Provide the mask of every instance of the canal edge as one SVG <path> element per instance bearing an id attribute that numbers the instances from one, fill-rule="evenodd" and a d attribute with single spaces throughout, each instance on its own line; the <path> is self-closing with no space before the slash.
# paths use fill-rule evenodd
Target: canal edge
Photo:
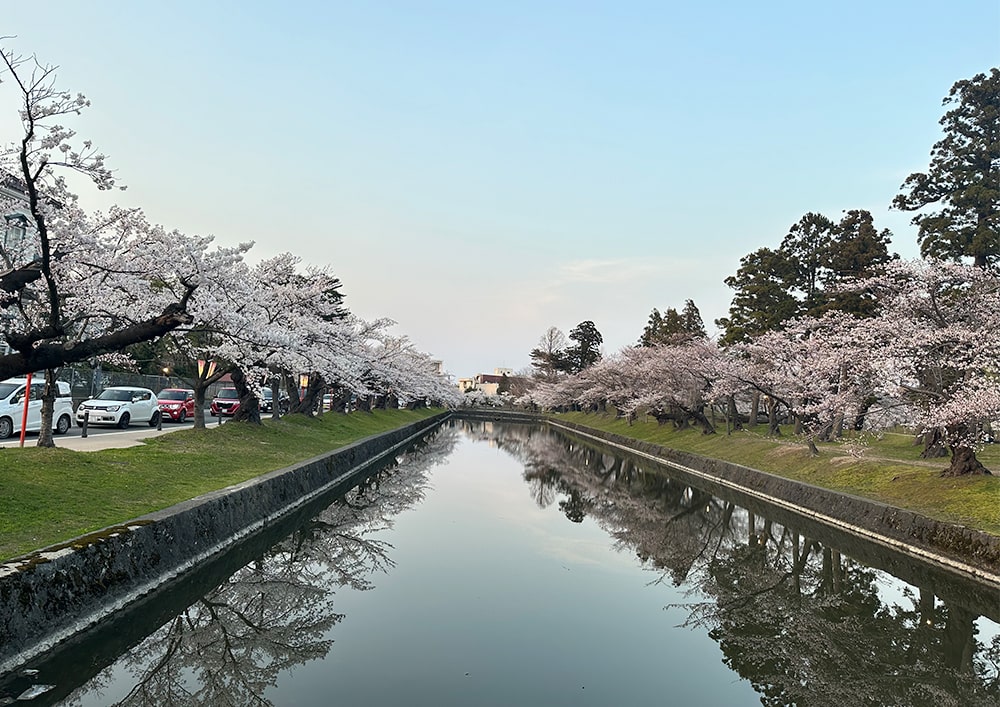
<path id="1" fill-rule="evenodd" d="M 180 503 L 170 507 L 0 564 L 0 675 L 7 674 L 134 603 L 166 583 L 172 582 L 322 495 L 356 477 L 432 431 L 452 416 L 448 411 L 400 428 L 368 437 L 322 455 Z"/>
<path id="2" fill-rule="evenodd" d="M 993 586 L 1000 592 L 1000 538 L 928 518 L 924 518 L 929 528 L 947 527 L 972 536 L 986 546 L 992 555 L 989 567 L 979 567 L 964 558 L 937 548 L 931 543 L 916 543 L 902 536 L 894 526 L 879 527 L 874 523 L 864 525 L 825 513 L 815 507 L 796 502 L 793 497 L 802 490 L 825 497 L 833 497 L 877 511 L 897 511 L 911 517 L 916 523 L 923 517 L 908 511 L 900 511 L 882 503 L 833 491 L 722 460 L 709 459 L 609 433 L 568 422 L 544 418 L 548 425 L 678 470 L 711 483 L 717 484 L 845 532 L 859 536 L 877 544 L 906 553 Z M 768 482 L 768 491 L 757 490 L 752 485 L 714 474 L 670 458 L 672 454 L 706 461 L 712 466 L 736 472 L 737 477 L 745 477 L 748 473 Z"/>

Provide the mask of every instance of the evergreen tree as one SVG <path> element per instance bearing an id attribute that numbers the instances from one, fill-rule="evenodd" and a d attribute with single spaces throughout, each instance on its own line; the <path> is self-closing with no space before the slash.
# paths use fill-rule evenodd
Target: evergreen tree
<path id="1" fill-rule="evenodd" d="M 577 373 L 599 361 L 601 357 L 600 348 L 604 339 L 592 321 L 588 320 L 577 325 L 569 334 L 569 339 L 577 343 L 565 350 L 565 354 L 559 366 L 560 369 L 570 373 Z"/>
<path id="2" fill-rule="evenodd" d="M 801 294 L 802 300 L 801 309 L 807 313 L 815 313 L 821 310 L 825 302 L 825 298 L 821 288 L 825 260 L 833 240 L 834 224 L 830 219 L 821 214 L 809 212 L 791 227 L 781 244 L 780 249 L 794 266 L 795 279 L 791 286 Z"/>
<path id="3" fill-rule="evenodd" d="M 658 345 L 682 343 L 693 338 L 707 338 L 699 310 L 691 299 L 687 299 L 683 309 L 679 314 L 675 308 L 668 308 L 662 316 L 655 307 L 650 315 L 646 326 L 639 340 L 639 346 L 649 347 Z"/>
<path id="4" fill-rule="evenodd" d="M 957 261 L 971 257 L 975 266 L 984 267 L 995 264 L 1000 258 L 1000 69 L 993 68 L 970 79 L 956 82 L 943 102 L 944 106 L 954 106 L 939 120 L 946 136 L 932 147 L 929 171 L 910 174 L 901 186 L 902 192 L 893 199 L 893 207 L 906 211 L 918 211 L 933 204 L 941 206 L 939 211 L 915 214 L 911 222 L 919 227 L 918 238 L 922 256 Z"/>
<path id="5" fill-rule="evenodd" d="M 724 332 L 719 343 L 728 345 L 765 332 L 781 330 L 786 321 L 799 316 L 818 316 L 827 310 L 835 309 L 863 316 L 873 316 L 875 308 L 873 297 L 864 293 L 839 291 L 839 285 L 851 279 L 874 276 L 888 262 L 897 257 L 888 250 L 891 234 L 888 230 L 876 231 L 870 212 L 863 210 L 850 210 L 837 225 L 821 214 L 809 212 L 792 226 L 777 250 L 763 248 L 744 257 L 737 274 L 726 279 L 725 283 L 736 291 L 727 317 L 715 321 Z"/>
<path id="6" fill-rule="evenodd" d="M 756 334 L 780 329 L 783 322 L 799 313 L 799 303 L 792 293 L 792 289 L 798 278 L 797 264 L 785 251 L 762 248 L 743 257 L 737 274 L 726 278 L 725 283 L 735 291 L 728 317 L 717 319 L 716 324 L 724 331 L 720 341 L 723 345 L 736 343 Z"/>
<path id="7" fill-rule="evenodd" d="M 699 310 L 692 299 L 687 299 L 681 314 L 684 330 L 693 338 L 707 338 L 707 333 Z"/>
<path id="8" fill-rule="evenodd" d="M 660 338 L 663 326 L 663 318 L 658 309 L 653 308 L 639 341 L 639 346 L 650 347 L 662 343 Z"/>
<path id="9" fill-rule="evenodd" d="M 866 210 L 851 210 L 847 212 L 835 229 L 835 238 L 831 243 L 825 258 L 826 271 L 823 277 L 823 286 L 828 292 L 825 310 L 835 309 L 861 316 L 873 316 L 876 308 L 875 299 L 869 294 L 855 291 L 843 292 L 836 291 L 839 284 L 853 279 L 873 277 L 889 262 L 899 257 L 889 252 L 891 233 L 887 228 L 879 232 L 874 225 L 872 215 Z"/>

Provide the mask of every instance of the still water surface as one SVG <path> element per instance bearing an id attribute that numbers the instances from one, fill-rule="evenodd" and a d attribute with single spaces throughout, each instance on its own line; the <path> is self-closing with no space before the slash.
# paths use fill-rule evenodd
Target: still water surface
<path id="1" fill-rule="evenodd" d="M 53 686 L 27 704 L 101 705 L 867 705 L 997 705 L 998 611 L 987 617 L 995 588 L 942 583 L 950 603 L 821 543 L 629 461 L 533 426 L 454 422 L 360 486 L 301 520 L 287 537 L 242 559 L 231 576 L 189 582 L 124 620 L 2 691 Z"/>

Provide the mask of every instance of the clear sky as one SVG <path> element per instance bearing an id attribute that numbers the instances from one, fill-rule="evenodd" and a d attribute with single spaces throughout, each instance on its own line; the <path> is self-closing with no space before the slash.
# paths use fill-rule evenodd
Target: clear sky
<path id="1" fill-rule="evenodd" d="M 420 349 L 440 358 L 455 377 L 529 365 L 528 353 L 550 325 L 567 332 L 589 318 L 604 335 L 606 354 L 636 342 L 653 307 L 680 309 L 693 298 L 709 329 L 728 309 L 732 293 L 723 282 L 747 252 L 778 245 L 792 224 L 810 210 L 838 220 L 845 209 L 869 209 L 878 227 L 893 230 L 893 249 L 907 258 L 918 254 L 911 216 L 887 209 L 907 174 L 926 169 L 951 84 L 1000 64 L 1000 1 L 844 0 L 837 2 L 714 2 L 387 0 L 305 2 L 81 0 L 4 1 L 0 35 L 17 35 L 6 44 L 59 67 L 59 87 L 86 94 L 94 104 L 73 126 L 106 153 L 128 191 L 108 197 L 84 189 L 85 204 L 142 206 L 153 221 L 191 233 L 213 234 L 222 245 L 253 239 L 255 260 L 288 250 L 340 276 L 349 307 L 363 318 L 392 317 Z M 0 128 L 11 141 L 13 106 L 9 86 L 0 86 Z"/>

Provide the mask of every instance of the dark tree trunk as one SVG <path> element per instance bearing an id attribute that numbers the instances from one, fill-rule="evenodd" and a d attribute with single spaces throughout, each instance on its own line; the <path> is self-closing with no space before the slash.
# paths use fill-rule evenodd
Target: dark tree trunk
<path id="1" fill-rule="evenodd" d="M 325 381 L 319 373 L 314 372 L 309 374 L 309 382 L 300 402 L 292 407 L 292 412 L 305 415 L 313 418 L 319 400 L 321 404 L 323 392 L 326 387 Z"/>
<path id="2" fill-rule="evenodd" d="M 923 444 L 924 448 L 920 456 L 925 459 L 940 458 L 947 456 L 948 452 L 943 440 L 943 436 L 939 430 L 935 429 L 926 432 L 914 441 L 918 444 Z"/>
<path id="3" fill-rule="evenodd" d="M 871 407 L 878 400 L 873 396 L 868 396 L 862 403 L 855 418 L 853 427 L 855 431 L 861 431 L 864 427 L 867 414 Z"/>
<path id="4" fill-rule="evenodd" d="M 193 425 L 195 429 L 203 429 L 206 427 L 205 412 L 206 392 L 210 384 L 199 379 L 195 381 L 193 387 L 195 404 L 194 408 Z"/>
<path id="5" fill-rule="evenodd" d="M 55 447 L 52 422 L 55 401 L 57 394 L 57 378 L 55 369 L 46 369 L 45 376 L 45 385 L 42 399 L 41 416 L 39 434 L 36 446 L 41 447 Z"/>
<path id="6" fill-rule="evenodd" d="M 842 438 L 845 421 L 845 417 L 844 412 L 841 410 L 836 413 L 830 426 L 826 441 Z"/>
<path id="7" fill-rule="evenodd" d="M 769 397 L 767 398 L 766 405 L 768 416 L 768 436 L 781 436 L 781 433 L 777 416 L 777 403 L 773 398 Z"/>
<path id="8" fill-rule="evenodd" d="M 692 411 L 691 415 L 702 428 L 704 435 L 713 435 L 717 433 L 714 426 L 704 413 L 704 406 Z"/>
<path id="9" fill-rule="evenodd" d="M 198 378 L 194 379 L 192 383 L 192 388 L 195 396 L 194 425 L 194 429 L 202 429 L 206 428 L 205 411 L 206 395 L 207 391 L 212 384 L 222 379 L 228 370 L 223 369 L 219 369 L 210 376 L 203 378 L 204 372 L 200 373 Z"/>
<path id="10" fill-rule="evenodd" d="M 388 393 L 382 397 L 380 409 L 393 410 L 398 409 L 399 402 L 397 396 L 392 392 Z"/>
<path id="11" fill-rule="evenodd" d="M 727 413 L 726 411 L 727 422 L 730 424 L 733 431 L 742 430 L 743 426 L 736 403 L 735 396 L 731 395 L 727 397 Z"/>
<path id="12" fill-rule="evenodd" d="M 337 412 L 346 414 L 351 400 L 351 392 L 339 385 L 332 387 L 333 400 L 331 410 Z"/>
<path id="13" fill-rule="evenodd" d="M 293 412 L 300 401 L 301 395 L 294 376 L 286 375 L 283 379 L 287 394 L 289 398 L 289 412 Z"/>
<path id="14" fill-rule="evenodd" d="M 271 380 L 270 387 L 272 395 L 271 398 L 271 417 L 272 421 L 276 421 L 280 420 L 281 414 L 281 388 L 282 378 L 281 374 L 275 374 Z"/>
<path id="15" fill-rule="evenodd" d="M 259 401 L 256 395 L 248 387 L 245 375 L 242 369 L 237 368 L 231 374 L 231 378 L 240 400 L 240 405 L 232 419 L 235 422 L 243 422 L 260 425 L 262 423 L 259 406 Z"/>
<path id="16" fill-rule="evenodd" d="M 810 456 L 815 457 L 819 457 L 820 453 L 814 439 L 811 436 L 806 438 L 806 442 L 810 453 Z"/>
<path id="17" fill-rule="evenodd" d="M 966 475 L 991 475 L 991 473 L 977 458 L 975 452 L 972 448 L 964 446 L 954 446 L 951 451 L 951 463 L 949 467 L 941 473 L 941 477 L 950 477 Z"/>

